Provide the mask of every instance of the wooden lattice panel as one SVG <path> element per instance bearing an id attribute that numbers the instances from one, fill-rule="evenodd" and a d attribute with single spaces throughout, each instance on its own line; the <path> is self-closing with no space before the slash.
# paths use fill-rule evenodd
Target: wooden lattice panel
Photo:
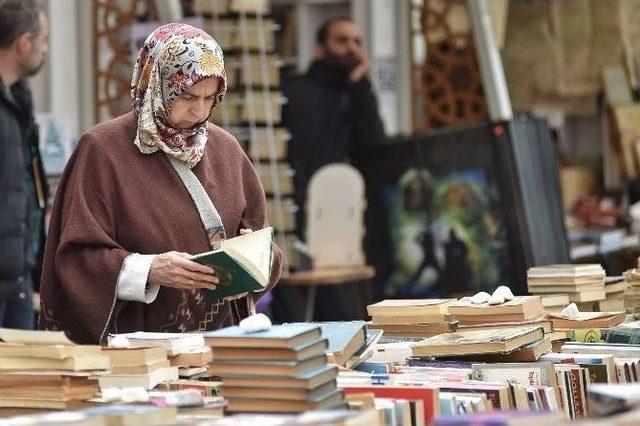
<path id="1" fill-rule="evenodd" d="M 144 5 L 144 0 L 94 0 L 94 40 L 93 38 L 95 84 L 94 88 L 95 98 L 95 115 L 98 122 L 123 114 L 131 109 L 130 86 L 133 65 L 130 52 L 131 44 L 131 27 L 135 20 L 136 13 L 139 7 Z"/>
<path id="2" fill-rule="evenodd" d="M 419 128 L 431 129 L 449 125 L 479 120 L 487 116 L 487 110 L 483 92 L 481 77 L 475 51 L 466 0 L 425 0 L 422 5 L 421 24 L 426 47 L 426 60 L 421 71 L 420 91 L 425 109 L 424 123 L 417 123 Z"/>

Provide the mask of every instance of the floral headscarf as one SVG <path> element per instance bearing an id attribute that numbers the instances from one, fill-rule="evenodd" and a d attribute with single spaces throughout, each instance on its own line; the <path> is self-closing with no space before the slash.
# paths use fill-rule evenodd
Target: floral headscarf
<path id="1" fill-rule="evenodd" d="M 191 168 L 195 166 L 203 155 L 207 139 L 206 122 L 189 129 L 180 129 L 169 121 L 169 111 L 174 100 L 197 83 L 207 78 L 218 77 L 219 87 L 214 106 L 222 100 L 226 90 L 226 76 L 224 68 L 223 53 L 216 41 L 204 31 L 188 25 L 173 23 L 159 27 L 148 36 L 138 55 L 131 84 L 131 94 L 133 101 L 133 109 L 138 119 L 138 128 L 135 143 L 142 153 L 150 154 L 160 150 L 183 161 Z"/>

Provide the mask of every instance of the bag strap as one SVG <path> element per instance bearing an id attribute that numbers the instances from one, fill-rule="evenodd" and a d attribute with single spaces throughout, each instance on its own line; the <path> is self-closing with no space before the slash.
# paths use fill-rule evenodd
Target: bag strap
<path id="1" fill-rule="evenodd" d="M 197 177 L 187 165 L 182 161 L 172 156 L 166 155 L 170 163 L 179 176 L 189 193 L 195 205 L 200 217 L 211 246 L 213 250 L 217 249 L 220 241 L 226 238 L 225 232 L 221 217 L 215 206 Z M 255 313 L 255 300 L 250 296 L 245 294 L 222 299 L 231 303 L 234 320 L 236 324 L 242 319 Z M 239 303 L 240 299 L 245 299 L 245 303 Z"/>
<path id="2" fill-rule="evenodd" d="M 211 199 L 206 192 L 202 184 L 190 168 L 182 161 L 172 156 L 167 155 L 168 160 L 182 181 L 190 195 L 194 203 L 200 217 L 212 249 L 216 249 L 219 245 L 219 241 L 226 238 L 225 232 L 221 217 Z"/>

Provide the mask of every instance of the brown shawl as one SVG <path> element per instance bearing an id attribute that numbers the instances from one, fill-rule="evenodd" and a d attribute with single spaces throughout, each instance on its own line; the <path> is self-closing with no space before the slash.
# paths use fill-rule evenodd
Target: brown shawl
<path id="1" fill-rule="evenodd" d="M 216 303 L 201 291 L 185 291 L 162 286 L 155 301 L 149 304 L 116 300 L 116 286 L 125 257 L 132 253 L 153 254 L 176 251 L 194 254 L 210 250 L 205 231 L 195 206 L 186 188 L 164 155 L 160 152 L 150 155 L 141 154 L 133 142 L 136 132 L 135 115 L 129 113 L 96 126 L 83 135 L 60 180 L 53 208 L 46 246 L 41 284 L 41 307 L 39 329 L 65 330 L 70 338 L 79 343 L 100 343 L 108 332 L 156 331 L 173 332 L 213 329 L 233 321 L 231 313 L 242 311 L 237 302 Z M 241 228 L 262 229 L 265 225 L 265 196 L 255 169 L 233 136 L 217 126 L 209 125 L 207 147 L 203 158 L 192 170 L 202 183 L 221 216 L 227 237 L 236 236 Z M 282 252 L 276 247 L 269 289 L 278 281 L 281 271 Z"/>

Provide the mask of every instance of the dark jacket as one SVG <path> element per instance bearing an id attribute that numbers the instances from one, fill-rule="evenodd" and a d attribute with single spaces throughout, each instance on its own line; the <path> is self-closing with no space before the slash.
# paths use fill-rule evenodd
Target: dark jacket
<path id="1" fill-rule="evenodd" d="M 325 66 L 322 62 L 316 61 L 311 66 L 306 74 L 294 78 L 283 84 L 283 93 L 289 99 L 283 110 L 283 122 L 292 134 L 292 139 L 289 145 L 289 161 L 295 171 L 294 181 L 296 190 L 295 199 L 300 208 L 297 220 L 297 232 L 302 238 L 304 227 L 304 208 L 307 186 L 313 174 L 324 165 L 336 162 L 352 162 L 354 153 L 365 147 L 385 142 L 385 136 L 383 126 L 379 115 L 377 103 L 370 81 L 365 77 L 355 84 L 349 84 L 342 75 Z"/>
<path id="2" fill-rule="evenodd" d="M 33 278 L 37 281 L 39 274 L 38 266 L 40 262 L 44 239 L 43 212 L 47 194 L 46 184 L 38 150 L 38 129 L 34 119 L 31 96 L 25 82 L 20 81 L 8 89 L 0 79 L 0 296 L 20 290 L 27 281 L 27 274 L 33 274 Z M 36 189 L 36 178 L 41 189 L 39 198 Z"/>

